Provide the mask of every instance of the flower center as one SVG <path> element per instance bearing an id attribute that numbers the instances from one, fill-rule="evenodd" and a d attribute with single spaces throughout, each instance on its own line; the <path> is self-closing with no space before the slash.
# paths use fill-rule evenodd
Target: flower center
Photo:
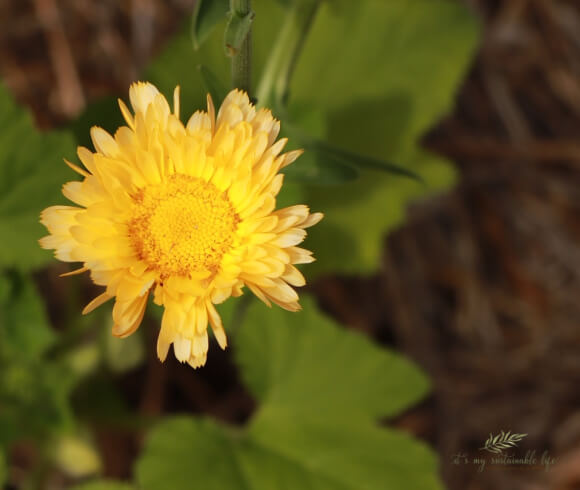
<path id="1" fill-rule="evenodd" d="M 173 275 L 188 276 L 189 272 L 208 270 L 216 273 L 222 256 L 231 248 L 239 219 L 225 193 L 221 192 L 212 184 L 197 178 L 175 173 L 163 183 L 144 187 L 133 197 L 135 204 L 133 215 L 128 225 L 130 238 L 140 259 L 159 272 L 163 279 Z"/>

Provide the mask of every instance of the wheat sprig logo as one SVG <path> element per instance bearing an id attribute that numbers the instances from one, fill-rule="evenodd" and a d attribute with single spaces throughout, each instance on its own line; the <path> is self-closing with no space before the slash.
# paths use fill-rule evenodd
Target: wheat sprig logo
<path id="1" fill-rule="evenodd" d="M 486 441 L 483 447 L 480 448 L 480 450 L 485 450 L 497 454 L 501 454 L 503 450 L 512 447 L 516 447 L 518 442 L 519 442 L 529 434 L 520 434 L 514 433 L 512 434 L 510 430 L 507 433 L 502 430 L 501 433 L 494 436 L 490 433 L 489 437 Z"/>

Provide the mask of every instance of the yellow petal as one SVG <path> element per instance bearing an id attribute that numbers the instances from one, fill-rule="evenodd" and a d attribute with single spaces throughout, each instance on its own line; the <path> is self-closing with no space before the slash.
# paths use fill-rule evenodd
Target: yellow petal
<path id="1" fill-rule="evenodd" d="M 90 269 L 86 268 L 88 267 L 82 267 L 80 268 L 66 273 L 60 274 L 59 278 L 60 277 L 66 277 L 80 274 L 85 272 Z"/>
<path id="2" fill-rule="evenodd" d="M 183 337 L 182 335 L 178 335 L 176 339 L 175 339 L 173 343 L 175 356 L 180 362 L 184 362 L 188 361 L 191 355 L 192 345 L 192 339 Z"/>
<path id="3" fill-rule="evenodd" d="M 138 82 L 131 85 L 129 93 L 131 104 L 135 112 L 145 113 L 150 104 L 151 104 L 159 92 L 157 88 L 150 83 Z"/>
<path id="4" fill-rule="evenodd" d="M 114 296 L 109 294 L 105 292 L 93 299 L 90 303 L 86 305 L 82 312 L 83 316 L 91 312 L 95 309 L 114 297 Z"/>
<path id="5" fill-rule="evenodd" d="M 79 174 L 85 177 L 88 177 L 90 174 L 76 165 L 66 159 L 64 159 L 64 162 L 73 170 Z"/>
<path id="6" fill-rule="evenodd" d="M 119 148 L 116 142 L 112 136 L 103 129 L 97 126 L 91 127 L 90 133 L 95 149 L 106 156 L 115 157 L 119 152 Z"/>

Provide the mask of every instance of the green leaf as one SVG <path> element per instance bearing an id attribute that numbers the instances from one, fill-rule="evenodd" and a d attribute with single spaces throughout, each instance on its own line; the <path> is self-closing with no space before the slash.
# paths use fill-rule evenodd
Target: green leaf
<path id="1" fill-rule="evenodd" d="M 183 417 L 168 418 L 156 427 L 150 434 L 145 448 L 137 464 L 136 471 L 138 484 L 145 490 L 170 489 L 174 490 L 189 489 L 195 486 L 209 490 L 214 490 L 247 488 L 244 483 L 237 467 L 234 452 L 234 437 L 229 436 L 223 428 L 208 420 Z"/>
<path id="2" fill-rule="evenodd" d="M 29 270 L 50 261 L 51 254 L 41 249 L 37 241 L 47 232 L 39 222 L 40 211 L 47 206 L 66 202 L 60 192 L 62 184 L 71 178 L 73 174 L 62 161 L 62 157 L 71 157 L 74 152 L 74 143 L 70 134 L 63 131 L 54 131 L 42 133 L 36 130 L 28 113 L 16 105 L 8 91 L 0 84 L 0 124 L 3 129 L 0 140 L 0 234 L 2 241 L 0 248 L 0 267 L 17 267 L 23 270 Z"/>
<path id="3" fill-rule="evenodd" d="M 359 175 L 359 171 L 355 168 L 342 160 L 331 156 L 324 157 L 311 152 L 308 152 L 300 157 L 298 164 L 293 164 L 281 170 L 286 176 L 285 182 L 292 181 L 317 185 L 331 185 L 342 184 L 355 180 Z"/>
<path id="4" fill-rule="evenodd" d="M 236 356 L 246 383 L 262 404 L 246 428 L 236 429 L 222 426 L 210 420 L 185 417 L 167 418 L 151 432 L 136 468 L 138 484 L 146 490 L 170 488 L 176 490 L 191 488 L 193 483 L 203 489 L 258 490 L 308 488 L 312 490 L 373 490 L 379 488 L 412 488 L 418 490 L 442 489 L 437 477 L 436 461 L 429 449 L 406 434 L 375 426 L 377 416 L 397 413 L 424 395 L 427 385 L 424 376 L 409 362 L 374 345 L 361 335 L 341 329 L 317 311 L 311 300 L 305 299 L 303 313 L 293 314 L 277 308 L 270 310 L 254 301 L 235 337 Z"/>
<path id="5" fill-rule="evenodd" d="M 465 7 L 455 2 L 444 0 L 394 0 L 387 2 L 380 0 L 370 0 L 363 2 L 342 1 L 338 6 L 323 2 L 298 64 L 292 84 L 292 97 L 300 102 L 310 101 L 323 110 L 342 111 L 346 108 L 356 108 L 359 103 L 389 101 L 391 110 L 383 114 L 383 124 L 377 128 L 389 137 L 386 129 L 406 124 L 402 144 L 413 145 L 417 137 L 450 107 L 458 83 L 472 57 L 478 36 L 475 18 Z M 406 99 L 410 117 L 404 115 L 397 99 Z M 357 128 L 358 121 L 351 120 L 350 129 Z M 358 107 L 364 118 L 365 107 Z"/>
<path id="6" fill-rule="evenodd" d="M 77 485 L 73 486 L 70 490 L 135 490 L 135 487 L 131 484 L 124 482 L 114 480 L 106 479 L 97 479 Z"/>
<path id="7" fill-rule="evenodd" d="M 464 7 L 454 2 L 423 0 L 412 2 L 397 0 L 389 2 L 371 0 L 366 2 L 343 2 L 332 5 L 323 4 L 298 64 L 292 85 L 292 107 L 317 107 L 326 117 L 325 132 L 317 136 L 350 154 L 361 155 L 360 164 L 372 164 L 374 160 L 395 162 L 411 174 L 419 175 L 426 184 L 399 179 L 395 180 L 370 169 L 370 165 L 356 183 L 327 189 L 311 186 L 304 192 L 303 199 L 313 210 L 325 212 L 325 220 L 310 230 L 307 246 L 315 252 L 317 260 L 308 271 L 310 275 L 329 272 L 366 273 L 376 270 L 384 234 L 403 222 L 407 202 L 448 188 L 455 182 L 455 172 L 448 162 L 417 149 L 418 137 L 450 107 L 456 89 L 474 52 L 478 31 L 474 19 Z M 332 90 L 316 90 L 316 87 L 332 87 Z"/>
<path id="8" fill-rule="evenodd" d="M 194 484 L 207 490 L 259 490 L 307 488 L 311 490 L 375 490 L 380 488 L 434 490 L 443 488 L 437 479 L 437 469 L 433 456 L 427 448 L 399 432 L 355 424 L 343 427 L 326 422 L 296 425 L 279 421 L 274 425 L 278 430 L 269 437 L 263 432 L 259 438 L 248 438 L 206 419 L 177 417 L 168 419 L 157 426 L 148 439 L 144 453 L 137 465 L 137 479 L 144 490 L 167 489 L 178 490 L 191 488 Z"/>
<path id="9" fill-rule="evenodd" d="M 326 121 L 322 112 L 306 107 L 294 108 L 293 114 L 286 114 L 281 123 L 281 137 L 288 138 L 288 150 L 302 149 L 306 150 L 295 163 L 283 169 L 282 172 L 286 175 L 284 189 L 288 182 L 306 183 L 317 185 L 331 185 L 342 184 L 357 179 L 360 173 L 356 167 L 333 155 L 324 155 L 308 146 L 315 140 L 311 135 L 321 135 L 327 133 Z M 302 195 L 298 195 L 297 199 L 302 199 Z"/>
<path id="10" fill-rule="evenodd" d="M 317 310 L 310 298 L 306 297 L 302 302 L 303 310 L 299 313 L 289 313 L 280 308 L 266 309 L 261 303 L 255 302 L 250 308 L 243 326 L 237 334 L 236 359 L 242 370 L 243 379 L 255 396 L 269 407 L 276 406 L 297 413 L 343 414 L 347 419 L 357 413 L 371 419 L 398 413 L 420 399 L 427 391 L 427 381 L 420 371 L 409 362 L 396 354 L 379 348 L 367 338 L 354 332 L 337 327 L 335 323 Z"/>
<path id="11" fill-rule="evenodd" d="M 229 0 L 197 0 L 192 20 L 191 29 L 191 35 L 195 49 L 199 49 L 202 44 L 208 37 L 219 22 L 224 20 L 229 9 Z"/>
<path id="12" fill-rule="evenodd" d="M 358 167 L 381 171 L 390 174 L 407 177 L 422 183 L 422 178 L 411 170 L 398 165 L 375 158 L 347 151 L 331 145 L 322 141 L 314 140 L 305 144 L 305 148 L 316 152 L 323 158 L 329 160 L 333 160 Z"/>
<path id="13" fill-rule="evenodd" d="M 0 337 L 2 341 L 0 345 L 0 359 L 35 360 L 54 343 L 56 336 L 49 324 L 42 301 L 32 280 L 26 276 L 5 273 L 0 275 Z"/>
<path id="14" fill-rule="evenodd" d="M 434 490 L 443 488 L 437 477 L 437 464 L 429 449 L 406 434 L 388 429 L 377 429 L 369 425 L 357 423 L 341 425 L 331 418 L 314 422 L 278 417 L 266 425 L 254 430 L 254 452 L 243 452 L 240 457 L 249 480 L 260 482 L 251 488 L 261 489 L 276 488 L 311 488 L 317 490 L 358 490 L 399 489 Z"/>
<path id="15" fill-rule="evenodd" d="M 225 54 L 230 57 L 235 56 L 238 52 L 243 42 L 246 38 L 250 30 L 255 16 L 254 11 L 243 15 L 237 12 L 230 12 L 228 18 L 228 22 L 226 26 L 224 41 Z"/>
<path id="16" fill-rule="evenodd" d="M 424 179 L 425 185 L 408 179 L 394 179 L 381 172 L 364 172 L 356 182 L 346 185 L 331 187 L 310 186 L 305 189 L 301 201 L 307 203 L 315 211 L 325 212 L 325 218 L 318 224 L 308 230 L 308 237 L 305 244 L 306 248 L 314 251 L 317 261 L 309 265 L 305 272 L 310 279 L 318 274 L 339 271 L 345 273 L 371 273 L 378 266 L 383 235 L 402 223 L 405 217 L 406 205 L 410 200 L 423 197 L 427 191 L 434 192 L 448 188 L 456 179 L 454 168 L 444 159 L 418 151 L 407 160 L 414 171 Z M 335 243 L 340 243 L 340 247 L 336 247 Z"/>

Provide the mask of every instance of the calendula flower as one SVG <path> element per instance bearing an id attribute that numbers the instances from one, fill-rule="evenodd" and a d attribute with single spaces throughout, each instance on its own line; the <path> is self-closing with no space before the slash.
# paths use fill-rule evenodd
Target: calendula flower
<path id="1" fill-rule="evenodd" d="M 63 194 L 79 206 L 52 206 L 42 211 L 41 220 L 51 234 L 39 240 L 42 247 L 55 250 L 56 258 L 68 262 L 82 262 L 84 266 L 66 275 L 89 271 L 94 283 L 106 287 L 105 291 L 86 306 L 82 313 L 88 313 L 113 297 L 114 336 L 127 337 L 141 324 L 150 291 L 156 304 L 165 306 L 157 346 L 158 356 L 163 362 L 172 343 L 176 358 L 197 368 L 205 363 L 208 349 L 208 321 L 220 346 L 225 349 L 227 342 L 221 319 L 215 307 L 231 296 L 240 296 L 245 285 L 268 306 L 272 302 L 290 311 L 299 311 L 298 295 L 292 286 L 304 286 L 304 277 L 294 265 L 313 262 L 312 252 L 296 246 L 306 237 L 305 229 L 322 219 L 322 213 L 310 213 L 306 205 L 297 205 L 275 210 L 277 195 L 283 183 L 283 175 L 278 171 L 298 158 L 302 151 L 281 152 L 287 139 L 276 140 L 281 126 L 266 109 L 256 110 L 244 92 L 233 90 L 226 97 L 216 117 L 212 99 L 208 96 L 208 112 L 195 111 L 185 126 L 179 119 L 179 88 L 175 89 L 173 113 L 164 97 L 151 83 L 132 84 L 129 94 L 134 116 L 123 102 L 119 104 L 127 125 L 119 128 L 113 137 L 100 127 L 90 130 L 95 152 L 79 146 L 78 155 L 85 169 L 67 161 L 68 165 L 85 178 L 63 185 Z"/>

